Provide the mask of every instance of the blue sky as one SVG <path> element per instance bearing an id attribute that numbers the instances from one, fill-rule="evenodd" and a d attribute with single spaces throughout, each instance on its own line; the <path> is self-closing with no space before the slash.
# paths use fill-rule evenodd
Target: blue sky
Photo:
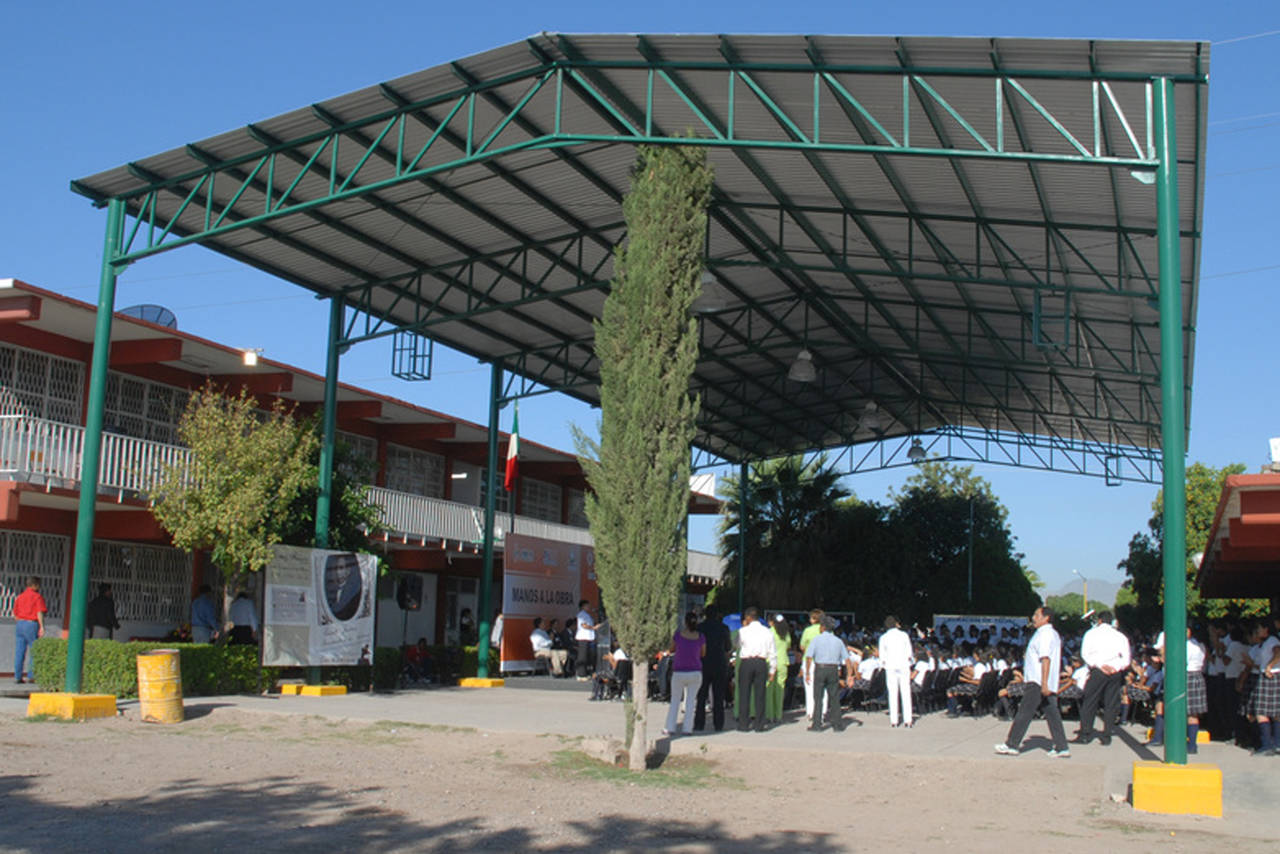
<path id="1" fill-rule="evenodd" d="M 1015 3 L 700 2 L 625 4 L 578 2 L 443 4 L 240 2 L 181 4 L 152 2 L 9 4 L 0 70 L 0 170 L 8 200 L 0 209 L 0 273 L 88 301 L 95 300 L 105 216 L 67 188 L 68 181 L 349 91 L 522 38 L 538 31 L 812 33 L 1182 39 L 1212 40 L 1208 159 L 1203 259 L 1189 460 L 1219 465 L 1239 461 L 1255 472 L 1266 459 L 1266 438 L 1280 434 L 1280 397 L 1275 392 L 1273 348 L 1280 256 L 1273 202 L 1280 194 L 1280 19 L 1275 2 L 1122 4 L 1113 2 Z M 120 279 L 117 306 L 153 301 L 173 308 L 184 330 L 240 347 L 263 347 L 266 356 L 322 373 L 327 309 L 306 293 L 198 248 L 173 252 L 134 266 Z M 1116 582 L 1130 536 L 1144 527 L 1156 488 L 1131 484 L 1109 489 L 1096 479 L 978 466 L 1010 511 L 1011 527 L 1028 562 L 1054 590 L 1072 582 L 1071 570 Z M 390 379 L 387 344 L 358 346 L 343 359 L 342 380 L 481 422 L 487 418 L 487 368 L 460 354 L 440 353 L 432 382 L 412 384 Z M 568 449 L 570 423 L 592 424 L 590 411 L 553 394 L 521 403 L 521 433 L 529 439 Z M 881 499 L 909 473 L 899 470 L 849 478 L 845 485 L 865 499 Z M 711 528 L 704 522 L 692 534 L 694 547 L 712 548 Z"/>

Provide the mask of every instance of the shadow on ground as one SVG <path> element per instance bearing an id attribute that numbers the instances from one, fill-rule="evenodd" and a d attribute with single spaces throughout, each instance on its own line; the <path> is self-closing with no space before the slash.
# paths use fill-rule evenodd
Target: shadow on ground
<path id="1" fill-rule="evenodd" d="M 689 822 L 662 816 L 643 821 L 608 814 L 565 823 L 542 836 L 538 828 L 514 827 L 494 830 L 480 817 L 434 823 L 425 804 L 422 818 L 411 818 L 396 811 L 347 803 L 352 790 L 368 798 L 379 790 L 375 787 L 345 789 L 324 785 L 302 785 L 283 775 L 250 782 L 210 786 L 196 780 L 178 780 L 165 793 L 144 797 L 124 797 L 78 805 L 51 804 L 33 796 L 33 776 L 0 775 L 0 811 L 5 827 L 3 849 L 9 851 L 95 850 L 105 852 L 151 850 L 240 851 L 249 842 L 258 850 L 439 851 L 554 851 L 559 852 L 642 851 L 692 845 L 711 852 L 741 852 L 748 841 L 731 838 L 732 828 L 722 821 Z M 754 854 L 768 854 L 833 848 L 835 840 L 828 834 L 782 831 L 753 837 L 748 842 Z M 493 824 L 519 823 L 516 816 L 493 816 Z"/>

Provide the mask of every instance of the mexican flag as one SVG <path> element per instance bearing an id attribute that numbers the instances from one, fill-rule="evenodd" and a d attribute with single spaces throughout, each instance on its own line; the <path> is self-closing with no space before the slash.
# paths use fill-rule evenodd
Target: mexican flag
<path id="1" fill-rule="evenodd" d="M 504 485 L 504 491 L 513 492 L 518 474 L 518 456 L 519 446 L 518 423 L 518 402 L 516 402 L 513 417 L 512 429 L 508 445 L 505 468 Z"/>

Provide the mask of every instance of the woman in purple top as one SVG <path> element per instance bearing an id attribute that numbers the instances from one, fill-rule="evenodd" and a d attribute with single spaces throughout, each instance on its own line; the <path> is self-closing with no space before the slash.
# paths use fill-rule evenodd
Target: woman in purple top
<path id="1" fill-rule="evenodd" d="M 696 697 L 702 680 L 702 659 L 706 651 L 705 637 L 697 631 L 697 616 L 692 612 L 685 614 L 683 627 L 674 635 L 670 651 L 673 655 L 669 711 L 663 734 L 669 736 L 675 734 L 682 692 L 684 694 L 685 712 L 683 722 L 683 734 L 692 734 L 695 712 Z"/>

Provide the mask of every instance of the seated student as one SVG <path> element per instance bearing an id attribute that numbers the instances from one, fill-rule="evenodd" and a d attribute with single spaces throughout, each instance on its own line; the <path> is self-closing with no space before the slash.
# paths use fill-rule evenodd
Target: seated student
<path id="1" fill-rule="evenodd" d="M 917 645 L 914 652 L 915 660 L 911 679 L 914 689 L 918 690 L 923 687 L 924 680 L 927 673 L 935 669 L 936 665 L 931 651 L 925 646 Z"/>
<path id="2" fill-rule="evenodd" d="M 533 621 L 533 629 L 529 637 L 535 658 L 547 659 L 551 672 L 555 677 L 562 677 L 565 672 L 565 666 L 568 656 L 567 649 L 554 649 L 554 641 L 548 632 L 542 628 L 542 617 L 536 617 Z"/>
<path id="3" fill-rule="evenodd" d="M 960 697 L 975 697 L 983 677 L 990 668 L 985 651 L 978 654 L 975 658 L 971 658 L 972 663 L 961 667 L 957 683 L 947 690 L 947 716 L 954 718 L 960 716 L 959 705 Z"/>
<path id="4" fill-rule="evenodd" d="M 416 681 L 428 681 L 431 664 L 429 650 L 424 636 L 414 645 L 406 646 L 403 655 L 404 661 L 409 677 Z"/>
<path id="5" fill-rule="evenodd" d="M 632 664 L 621 647 L 615 646 L 612 651 L 604 655 L 605 668 L 595 673 L 592 678 L 593 690 L 590 700 L 597 701 L 618 697 L 630 699 Z"/>
<path id="6" fill-rule="evenodd" d="M 1079 656 L 1073 656 L 1070 661 L 1070 666 L 1061 670 L 1062 676 L 1058 693 L 1060 699 L 1072 699 L 1077 700 L 1083 696 L 1084 687 L 1089 675 L 1089 669 Z"/>
<path id="7" fill-rule="evenodd" d="M 857 669 L 857 676 L 852 687 L 856 690 L 867 690 L 870 686 L 871 679 L 880 667 L 878 656 L 878 651 L 875 645 L 865 647 Z"/>
<path id="8" fill-rule="evenodd" d="M 1020 667 L 1013 667 L 1010 681 L 997 691 L 997 700 L 993 714 L 1002 720 L 1013 716 L 1016 705 L 1014 701 L 1022 697 L 1026 684 Z"/>

